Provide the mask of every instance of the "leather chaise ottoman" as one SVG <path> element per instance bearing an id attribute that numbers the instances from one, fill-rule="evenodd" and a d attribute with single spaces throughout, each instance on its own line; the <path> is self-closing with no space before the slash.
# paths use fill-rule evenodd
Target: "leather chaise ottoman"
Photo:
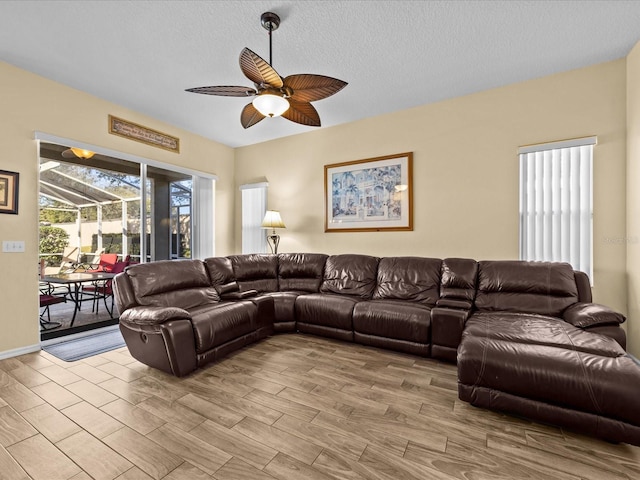
<path id="1" fill-rule="evenodd" d="M 637 389 L 640 384 L 640 369 L 614 339 L 586 332 L 565 322 L 539 315 L 515 314 L 477 314 L 468 321 L 458 353 L 458 384 L 459 398 L 475 406 L 501 411 L 560 426 L 615 442 L 640 443 L 640 411 Z"/>
<path id="2" fill-rule="evenodd" d="M 617 328 L 624 320 L 623 316 L 601 305 L 590 303 L 590 293 L 569 264 L 507 261 L 481 261 L 478 265 L 478 285 L 474 308 L 466 322 L 457 354 L 459 398 L 476 406 L 510 413 L 589 434 L 612 441 L 640 444 L 640 410 L 637 406 L 640 370 L 615 337 L 594 333 L 594 329 Z"/>

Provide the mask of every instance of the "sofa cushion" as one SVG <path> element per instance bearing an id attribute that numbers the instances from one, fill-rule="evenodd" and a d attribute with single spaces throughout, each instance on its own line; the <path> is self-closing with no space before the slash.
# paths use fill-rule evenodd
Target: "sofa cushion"
<path id="1" fill-rule="evenodd" d="M 373 293 L 373 299 L 379 300 L 386 299 L 394 299 L 411 301 L 433 306 L 439 298 L 439 292 L 441 260 L 439 259 L 416 257 L 386 257 L 379 260 L 377 278 L 377 284 Z"/>
<path id="2" fill-rule="evenodd" d="M 202 305 L 219 302 L 219 296 L 215 289 L 211 286 L 209 278 L 203 262 L 199 260 L 175 260 L 171 261 L 160 261 L 134 265 L 127 268 L 125 273 L 129 278 L 138 305 L 149 306 L 182 308 L 187 310 Z"/>
<path id="3" fill-rule="evenodd" d="M 211 283 L 220 295 L 239 290 L 239 288 L 233 270 L 233 266 L 231 260 L 226 257 L 212 257 L 204 260 L 205 265 L 209 275 Z"/>
<path id="4" fill-rule="evenodd" d="M 274 306 L 274 325 L 282 323 L 288 325 L 288 330 L 293 331 L 295 330 L 295 303 L 298 296 L 304 294 L 304 292 L 298 292 L 289 291 L 285 292 L 272 292 L 260 294 L 260 295 L 272 298 Z"/>
<path id="5" fill-rule="evenodd" d="M 353 315 L 353 326 L 354 332 L 372 335 L 386 338 L 409 341 L 417 343 L 430 344 L 430 308 L 424 305 L 395 300 L 373 300 L 360 302 L 354 306 Z"/>
<path id="6" fill-rule="evenodd" d="M 580 351 L 607 357 L 612 357 L 624 355 L 624 351 L 614 339 L 592 334 L 554 317 L 550 317 L 536 314 L 498 312 L 483 312 L 474 314 L 467 320 L 463 334 L 463 338 L 467 336 L 482 337 L 510 344 L 522 344 L 546 346 L 572 351 Z"/>
<path id="7" fill-rule="evenodd" d="M 440 297 L 443 299 L 470 301 L 474 300 L 476 292 L 478 265 L 476 260 L 461 258 L 447 258 L 442 261 L 441 280 Z"/>
<path id="8" fill-rule="evenodd" d="M 278 282 L 280 291 L 285 291 L 318 292 L 323 279 L 324 267 L 328 255 L 323 254 L 305 253 L 287 253 L 278 255 Z"/>
<path id="9" fill-rule="evenodd" d="M 278 291 L 277 273 L 278 267 L 278 259 L 276 255 L 264 254 L 251 254 L 247 255 L 237 255 L 228 257 L 232 263 L 234 275 L 239 286 L 240 290 L 256 290 L 259 292 L 271 292 Z"/>
<path id="10" fill-rule="evenodd" d="M 378 264 L 379 258 L 371 256 L 352 254 L 346 254 L 342 255 L 333 255 L 328 257 L 326 261 L 323 281 L 320 290 L 324 293 L 331 293 L 354 296 L 365 299 L 371 299 L 376 284 Z"/>
<path id="11" fill-rule="evenodd" d="M 640 384 L 640 369 L 613 339 L 585 332 L 565 322 L 540 318 L 536 321 L 528 321 L 516 330 L 514 321 L 503 321 L 501 326 L 509 330 L 501 332 L 496 322 L 479 322 L 477 316 L 469 318 L 458 352 L 458 375 L 460 398 L 485 407 L 517 412 L 536 419 L 563 423 L 567 420 L 560 416 L 547 417 L 537 406 L 555 405 L 563 408 L 567 414 L 575 410 L 640 425 L 640 409 L 636 408 L 637 398 L 636 385 Z M 489 403 L 482 401 L 482 388 L 488 393 Z M 517 408 L 524 400 L 530 405 L 525 409 Z M 507 400 L 501 398 L 503 392 L 512 396 Z M 623 431 L 615 435 L 624 438 Z M 597 425 L 598 419 L 593 417 L 593 422 Z"/>
<path id="12" fill-rule="evenodd" d="M 475 302 L 476 307 L 482 311 L 501 311 L 531 313 L 560 317 L 565 309 L 578 301 L 578 293 L 573 268 L 567 263 L 533 262 L 516 261 L 480 261 L 478 275 L 478 290 Z"/>
<path id="13" fill-rule="evenodd" d="M 223 302 L 213 305 L 206 305 L 195 308 L 190 311 L 196 344 L 196 353 L 202 353 L 256 330 L 255 320 L 257 307 L 252 301 L 238 301 L 236 302 Z"/>
<path id="14" fill-rule="evenodd" d="M 349 331 L 353 331 L 352 318 L 353 307 L 360 301 L 358 298 L 344 295 L 326 294 L 308 294 L 297 297 L 295 303 L 296 318 L 297 322 L 324 326 Z"/>

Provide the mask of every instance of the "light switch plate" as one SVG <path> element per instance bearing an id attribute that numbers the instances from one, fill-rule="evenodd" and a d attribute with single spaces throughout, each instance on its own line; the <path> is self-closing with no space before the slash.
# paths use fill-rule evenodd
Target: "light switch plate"
<path id="1" fill-rule="evenodd" d="M 2 241 L 2 251 L 6 253 L 21 253 L 25 252 L 25 242 L 16 240 L 11 240 L 7 241 Z"/>

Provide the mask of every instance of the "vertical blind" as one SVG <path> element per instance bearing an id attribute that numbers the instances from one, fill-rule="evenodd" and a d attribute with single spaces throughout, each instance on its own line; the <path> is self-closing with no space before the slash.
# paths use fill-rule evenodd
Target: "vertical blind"
<path id="1" fill-rule="evenodd" d="M 267 249 L 266 235 L 265 231 L 261 226 L 266 211 L 268 182 L 242 185 L 240 188 L 242 193 L 242 254 L 257 253 L 265 253 Z"/>
<path id="2" fill-rule="evenodd" d="M 193 175 L 193 208 L 192 227 L 194 240 L 193 245 L 194 250 L 192 258 L 204 259 L 215 256 L 215 193 L 216 183 L 215 179 L 207 178 Z"/>
<path id="3" fill-rule="evenodd" d="M 521 260 L 569 262 L 577 270 L 583 271 L 593 278 L 592 261 L 593 202 L 592 197 L 592 165 L 593 147 L 596 143 L 596 136 L 578 139 L 519 148 L 520 170 L 520 256 Z"/>

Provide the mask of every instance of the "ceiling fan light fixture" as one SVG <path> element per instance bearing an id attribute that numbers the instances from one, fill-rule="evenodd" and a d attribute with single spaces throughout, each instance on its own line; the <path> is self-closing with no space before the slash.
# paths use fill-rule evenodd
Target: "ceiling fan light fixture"
<path id="1" fill-rule="evenodd" d="M 76 157 L 84 159 L 89 159 L 95 155 L 95 152 L 89 151 L 89 150 L 72 147 L 70 149 Z"/>
<path id="2" fill-rule="evenodd" d="M 288 110 L 290 105 L 287 99 L 280 95 L 272 93 L 262 93 L 253 100 L 253 105 L 263 116 L 274 117 L 280 116 Z"/>
<path id="3" fill-rule="evenodd" d="M 347 82 L 334 78 L 321 75 L 309 74 L 290 75 L 284 78 L 272 67 L 272 33 L 280 26 L 280 18 L 274 12 L 264 12 L 261 17 L 262 26 L 269 32 L 269 63 L 248 48 L 242 50 L 239 60 L 241 70 L 246 77 L 253 82 L 255 88 L 224 85 L 189 88 L 187 92 L 210 95 L 240 97 L 255 96 L 252 102 L 245 105 L 240 116 L 241 125 L 246 129 L 269 117 L 282 116 L 289 121 L 307 126 L 321 127 L 319 114 L 311 102 L 324 99 L 336 93 L 346 86 Z"/>

